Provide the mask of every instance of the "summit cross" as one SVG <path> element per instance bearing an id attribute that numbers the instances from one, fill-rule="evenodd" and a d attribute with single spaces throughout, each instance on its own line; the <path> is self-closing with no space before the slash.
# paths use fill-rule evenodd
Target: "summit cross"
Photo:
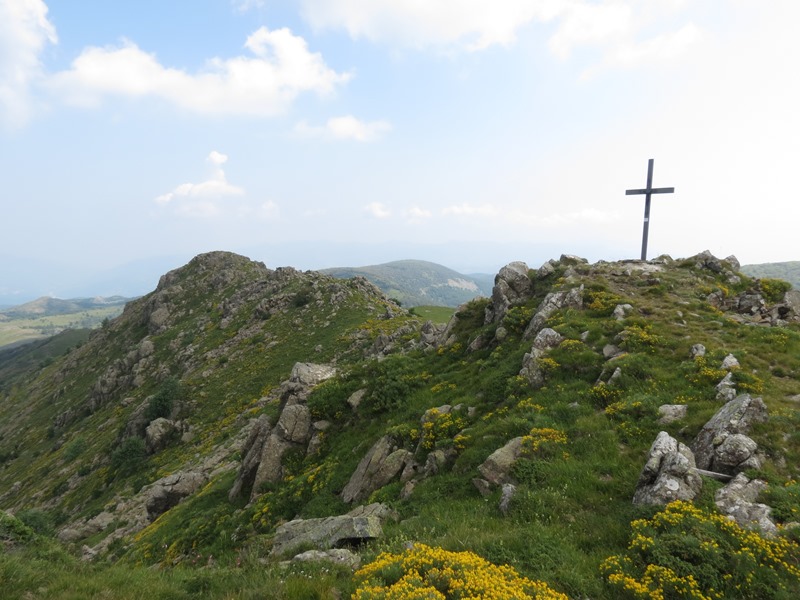
<path id="1" fill-rule="evenodd" d="M 645 195 L 645 205 L 641 259 L 642 261 L 646 261 L 649 226 L 650 212 L 651 194 L 674 193 L 675 187 L 663 188 L 653 188 L 652 186 L 654 159 L 649 159 L 648 165 L 647 186 L 645 189 L 632 189 L 626 190 L 626 195 Z"/>

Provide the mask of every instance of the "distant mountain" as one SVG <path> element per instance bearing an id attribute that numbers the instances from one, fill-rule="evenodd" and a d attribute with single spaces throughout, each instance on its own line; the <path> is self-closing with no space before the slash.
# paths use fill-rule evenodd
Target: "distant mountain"
<path id="1" fill-rule="evenodd" d="M 133 299 L 120 296 L 106 297 L 62 299 L 47 297 L 42 297 L 27 303 L 0 310 L 0 348 L 9 348 L 31 340 L 46 338 L 67 330 L 95 328 L 105 321 L 119 315 L 127 302 Z"/>
<path id="2" fill-rule="evenodd" d="M 362 276 L 378 287 L 389 297 L 400 301 L 404 307 L 410 307 L 426 305 L 456 307 L 478 296 L 491 296 L 493 276 L 481 274 L 475 275 L 466 275 L 432 262 L 417 260 L 401 260 L 377 265 L 358 267 L 343 267 L 320 270 L 333 277 L 345 279 L 357 276 Z"/>
<path id="3" fill-rule="evenodd" d="M 800 261 L 789 261 L 787 262 L 767 263 L 747 265 L 742 265 L 740 270 L 747 275 L 759 278 L 772 278 L 781 279 L 791 283 L 795 289 L 800 289 Z"/>
<path id="4" fill-rule="evenodd" d="M 90 310 L 115 306 L 123 306 L 132 299 L 120 296 L 107 297 L 62 299 L 50 297 L 41 297 L 33 301 L 29 302 L 0 311 L 5 316 L 11 319 L 22 318 L 34 318 L 46 316 L 70 314 Z"/>

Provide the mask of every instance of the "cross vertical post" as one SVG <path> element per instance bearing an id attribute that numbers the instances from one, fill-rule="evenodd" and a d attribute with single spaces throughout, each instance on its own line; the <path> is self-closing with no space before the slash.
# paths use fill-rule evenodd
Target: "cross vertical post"
<path id="1" fill-rule="evenodd" d="M 641 258 L 642 261 L 646 261 L 650 214 L 651 194 L 668 193 L 674 193 L 675 187 L 665 188 L 653 188 L 652 186 L 654 159 L 650 158 L 648 164 L 647 185 L 645 189 L 634 189 L 626 190 L 626 195 L 645 195 L 645 204 Z"/>

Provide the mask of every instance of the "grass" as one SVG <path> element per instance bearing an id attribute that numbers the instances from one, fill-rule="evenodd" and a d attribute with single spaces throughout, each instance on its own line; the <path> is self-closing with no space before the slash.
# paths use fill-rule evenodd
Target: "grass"
<path id="1" fill-rule="evenodd" d="M 409 310 L 413 314 L 424 320 L 429 320 L 437 324 L 446 324 L 457 310 L 455 308 L 438 306 L 416 306 Z"/>

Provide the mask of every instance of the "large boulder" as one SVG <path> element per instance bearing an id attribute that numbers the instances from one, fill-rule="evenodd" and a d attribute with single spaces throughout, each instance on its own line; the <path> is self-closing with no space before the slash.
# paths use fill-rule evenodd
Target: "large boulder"
<path id="1" fill-rule="evenodd" d="M 525 262 L 511 262 L 502 268 L 496 276 L 491 299 L 491 303 L 485 310 L 485 323 L 500 322 L 510 307 L 515 304 L 521 303 L 527 300 L 532 292 L 532 283 L 528 274 L 530 270 Z"/>
<path id="2" fill-rule="evenodd" d="M 319 549 L 327 549 L 359 544 L 382 536 L 382 522 L 392 514 L 386 505 L 374 504 L 366 506 L 361 506 L 344 515 L 311 519 L 296 519 L 278 527 L 273 538 L 272 555 L 287 554 L 300 548 L 309 546 Z"/>
<path id="3" fill-rule="evenodd" d="M 395 448 L 391 436 L 383 436 L 372 447 L 362 459 L 341 494 L 342 500 L 348 503 L 359 501 L 367 497 L 374 491 L 381 488 L 400 475 L 407 464 L 414 458 L 408 450 Z"/>
<path id="4" fill-rule="evenodd" d="M 153 520 L 158 516 L 176 505 L 184 498 L 199 490 L 208 481 L 202 473 L 191 471 L 187 472 L 179 472 L 161 479 L 154 483 L 147 493 L 146 502 L 146 507 L 149 518 Z"/>
<path id="5" fill-rule="evenodd" d="M 740 473 L 725 486 L 715 493 L 715 503 L 722 513 L 727 515 L 737 522 L 740 526 L 760 531 L 764 535 L 771 537 L 777 534 L 777 528 L 771 517 L 771 508 L 764 504 L 755 502 L 759 495 L 767 486 L 766 482 L 756 479 L 750 480 L 742 473 Z"/>
<path id="6" fill-rule="evenodd" d="M 521 455 L 523 450 L 522 437 L 516 437 L 492 453 L 478 468 L 483 479 L 496 486 L 500 486 L 506 483 L 514 483 L 511 473 L 511 469 L 516 461 Z M 480 490 L 480 483 L 477 484 Z"/>
<path id="7" fill-rule="evenodd" d="M 702 488 L 702 479 L 694 472 L 695 462 L 692 452 L 688 447 L 674 439 L 666 432 L 661 431 L 650 448 L 647 462 L 641 472 L 633 498 L 633 504 L 645 504 L 664 505 L 676 500 L 692 500 Z"/>
<path id="8" fill-rule="evenodd" d="M 725 404 L 706 424 L 692 443 L 692 447 L 698 468 L 715 471 L 732 475 L 748 468 L 758 468 L 760 464 L 755 443 L 746 437 L 755 423 L 765 422 L 768 418 L 767 408 L 761 398 L 754 398 L 747 394 L 742 394 Z M 741 460 L 734 465 L 730 463 Z"/>
<path id="9" fill-rule="evenodd" d="M 174 422 L 163 417 L 159 417 L 150 422 L 147 426 L 145 432 L 145 437 L 146 449 L 149 454 L 154 454 L 165 448 L 173 438 L 178 430 Z"/>
<path id="10" fill-rule="evenodd" d="M 307 363 L 296 363 L 293 368 L 290 375 L 290 381 L 294 383 L 299 383 L 305 386 L 312 387 L 336 375 L 336 368 L 330 365 Z"/>

